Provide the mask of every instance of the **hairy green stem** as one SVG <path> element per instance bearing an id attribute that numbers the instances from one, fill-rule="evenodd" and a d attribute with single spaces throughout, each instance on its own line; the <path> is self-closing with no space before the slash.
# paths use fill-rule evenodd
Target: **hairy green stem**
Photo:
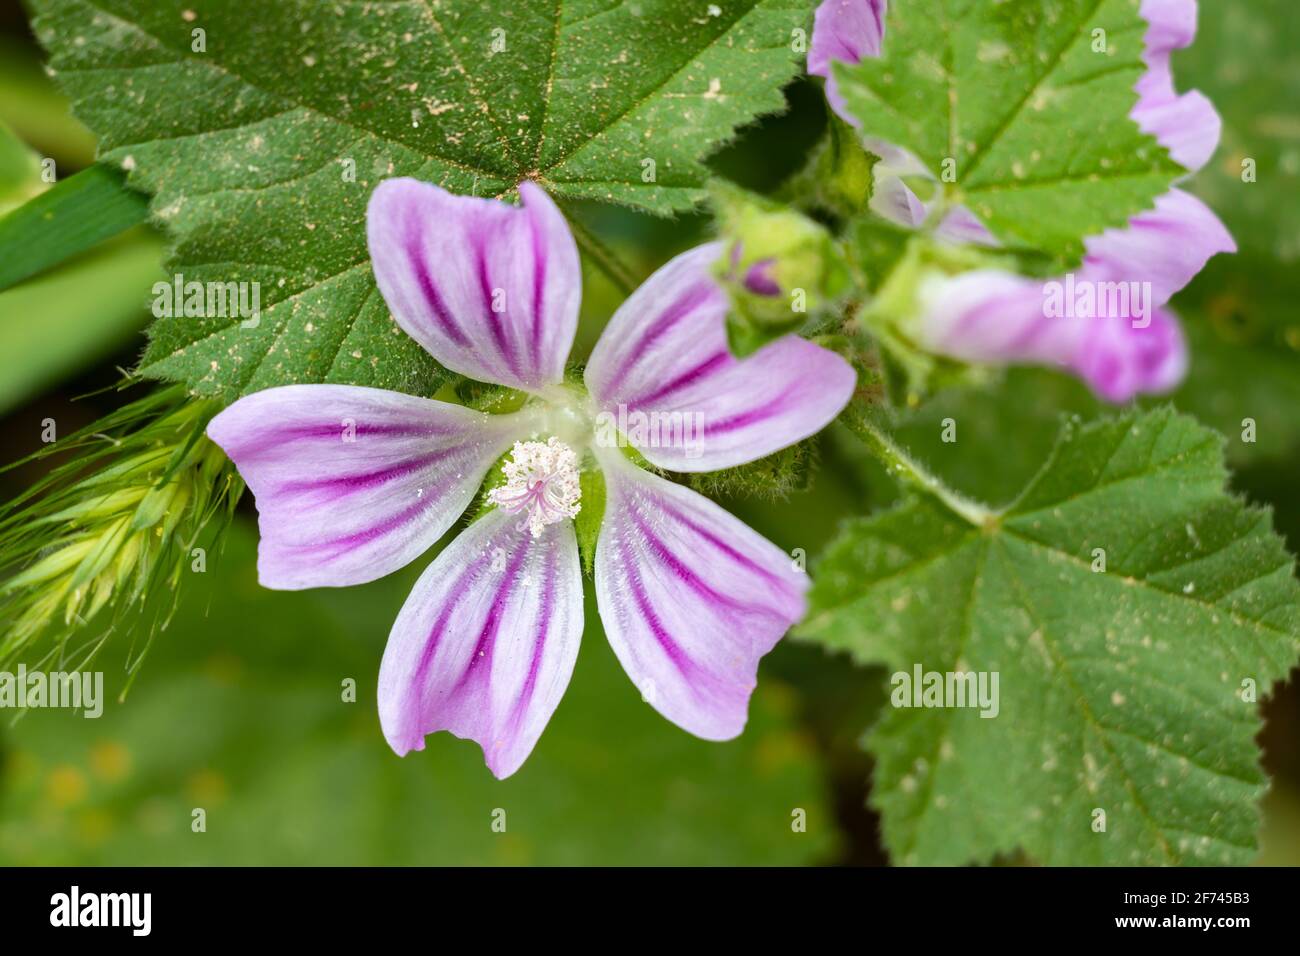
<path id="1" fill-rule="evenodd" d="M 998 521 L 997 512 L 952 490 L 913 458 L 867 413 L 847 414 L 843 419 L 845 424 L 885 466 L 891 475 L 925 494 L 933 497 L 954 513 L 976 527 L 990 527 Z"/>

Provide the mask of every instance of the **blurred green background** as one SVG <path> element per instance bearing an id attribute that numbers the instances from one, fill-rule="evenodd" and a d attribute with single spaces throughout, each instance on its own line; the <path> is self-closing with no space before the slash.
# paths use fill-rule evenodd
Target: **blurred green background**
<path id="1" fill-rule="evenodd" d="M 865 796 L 871 766 L 858 741 L 881 702 L 882 676 L 787 641 L 764 661 L 747 733 L 726 745 L 701 742 L 670 725 L 643 703 L 610 652 L 593 612 L 570 689 L 529 762 L 504 784 L 491 777 L 475 744 L 437 734 L 422 753 L 395 758 L 379 733 L 373 690 L 391 620 L 429 556 L 410 569 L 363 588 L 279 594 L 257 587 L 251 499 L 220 554 L 188 582 L 181 610 L 162 634 L 123 704 L 128 635 L 115 640 L 102 660 L 109 703 L 98 721 L 44 709 L 0 726 L 0 864 L 878 864 L 886 861 Z M 1218 259 L 1176 302 L 1195 350 L 1192 372 L 1174 402 L 1232 437 L 1248 416 L 1258 423 L 1257 443 L 1228 442 L 1238 491 L 1272 507 L 1293 551 L 1300 549 L 1300 271 L 1300 25 L 1291 0 L 1253 0 L 1250 6 L 1203 2 L 1199 43 L 1175 59 L 1180 88 L 1202 88 L 1225 114 L 1224 143 L 1216 159 L 1190 186 L 1220 211 L 1243 253 Z M 149 287 L 161 271 L 162 239 L 142 227 L 0 295 L 0 428 L 7 462 L 38 448 L 41 420 L 53 417 L 66 435 L 126 399 L 112 392 L 77 398 L 117 382 L 140 354 Z M 1051 373 L 1017 370 L 991 391 L 946 394 L 906 418 L 900 437 L 951 483 L 996 503 L 1007 498 L 1044 459 L 1062 410 L 1094 415 L 1100 409 L 1077 384 Z M 20 6 L 0 0 L 0 215 L 40 188 L 39 161 L 51 157 L 61 179 L 93 162 L 94 143 L 46 78 Z M 842 517 L 885 505 L 895 493 L 883 474 L 846 435 L 833 428 L 822 437 L 814 485 L 785 501 L 730 500 L 725 505 L 783 547 L 817 555 Z M 755 189 L 771 189 L 797 167 L 825 124 L 820 92 L 807 82 L 788 89 L 792 111 L 751 128 L 713 160 L 717 171 Z M 1265 705 L 1264 763 L 1276 781 L 1265 805 L 1262 863 L 1300 864 L 1300 699 L 1293 680 Z M 602 207 L 586 207 L 582 217 L 644 275 L 705 232 L 703 219 L 661 223 Z M 577 350 L 592 345 L 618 296 L 598 275 L 589 275 Z M 37 476 L 26 467 L 0 475 L 0 495 L 11 496 Z M 961 444 L 942 444 L 938 422 L 960 409 Z M 193 809 L 206 810 L 206 833 L 191 831 Z M 1242 162 L 1255 160 L 1258 182 L 1242 182 Z M 356 702 L 343 700 L 346 680 L 356 681 Z M 791 827 L 798 810 L 807 815 L 804 833 Z"/>

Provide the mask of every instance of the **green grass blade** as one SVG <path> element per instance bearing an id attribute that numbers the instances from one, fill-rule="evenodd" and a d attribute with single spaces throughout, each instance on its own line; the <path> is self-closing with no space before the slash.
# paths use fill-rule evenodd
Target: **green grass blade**
<path id="1" fill-rule="evenodd" d="M 96 165 L 72 176 L 0 218 L 0 291 L 84 251 L 146 220 L 148 212 L 148 197 L 127 188 L 121 173 L 106 166 Z"/>

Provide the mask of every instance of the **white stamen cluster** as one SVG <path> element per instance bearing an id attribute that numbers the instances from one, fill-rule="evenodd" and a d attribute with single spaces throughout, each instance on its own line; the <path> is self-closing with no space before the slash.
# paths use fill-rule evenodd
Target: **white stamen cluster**
<path id="1" fill-rule="evenodd" d="M 581 487 L 578 456 L 572 448 L 554 436 L 546 442 L 533 441 L 515 442 L 510 460 L 503 466 L 506 483 L 489 491 L 488 500 L 509 513 L 526 512 L 526 521 L 532 536 L 537 538 L 546 526 L 566 518 L 574 518 L 580 510 Z"/>

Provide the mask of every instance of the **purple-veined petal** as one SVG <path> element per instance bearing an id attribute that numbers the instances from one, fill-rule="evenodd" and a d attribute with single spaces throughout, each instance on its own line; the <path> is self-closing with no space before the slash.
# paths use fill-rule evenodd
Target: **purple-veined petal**
<path id="1" fill-rule="evenodd" d="M 953 242 L 961 242 L 995 248 L 1001 245 L 996 238 L 970 210 L 963 206 L 955 206 L 945 217 L 936 229 L 936 235 Z"/>
<path id="2" fill-rule="evenodd" d="M 617 449 L 597 451 L 607 485 L 606 509 L 597 545 L 595 587 L 601 620 L 615 655 L 644 698 L 665 717 L 702 739 L 725 740 L 737 736 L 745 725 L 750 695 L 755 686 L 758 662 L 804 614 L 807 577 L 788 555 L 703 496 L 632 465 Z"/>
<path id="3" fill-rule="evenodd" d="M 1016 363 L 1066 365 L 1075 347 L 1078 332 L 1069 322 L 1046 319 L 1044 283 L 997 270 L 977 270 L 952 277 L 936 276 L 923 281 L 918 294 L 920 317 L 915 333 L 925 349 L 962 361 L 998 365 Z"/>
<path id="4" fill-rule="evenodd" d="M 1176 188 L 1159 198 L 1154 209 L 1137 215 L 1123 229 L 1112 229 L 1086 240 L 1087 253 L 1082 271 L 1087 277 L 1099 281 L 1139 281 L 1152 283 L 1155 305 L 1163 305 L 1194 278 L 1215 254 L 1236 252 L 1236 245 L 1226 228 L 1213 212 L 1198 199 Z"/>
<path id="5" fill-rule="evenodd" d="M 876 167 L 898 177 L 919 177 L 935 180 L 935 174 L 911 151 L 874 136 L 862 136 L 861 143 L 867 151 L 878 157 L 879 161 Z"/>
<path id="6" fill-rule="evenodd" d="M 861 122 L 849 112 L 840 93 L 830 63 L 837 61 L 852 65 L 861 61 L 866 56 L 880 56 L 883 39 L 887 0 L 823 0 L 815 12 L 814 27 L 807 59 L 808 73 L 826 78 L 826 95 L 836 113 L 852 126 L 861 127 Z"/>
<path id="7" fill-rule="evenodd" d="M 242 398 L 214 417 L 206 434 L 225 450 L 254 494 L 259 513 L 259 579 L 265 587 L 281 589 L 355 585 L 376 579 L 408 564 L 437 541 L 466 509 L 489 467 L 517 437 L 528 432 L 532 418 L 523 414 L 492 416 L 447 403 L 377 389 L 338 385 L 292 385 L 265 390 Z"/>
<path id="8" fill-rule="evenodd" d="M 814 33 L 808 54 L 808 70 L 810 74 L 829 77 L 829 65 L 833 60 L 855 65 L 867 56 L 880 55 L 884 31 L 884 20 L 887 10 L 887 0 L 824 0 L 815 12 Z"/>
<path id="9" fill-rule="evenodd" d="M 1035 363 L 1064 366 L 1079 375 L 1104 399 L 1121 403 L 1141 393 L 1162 393 L 1178 385 L 1188 366 L 1187 346 L 1176 318 L 1162 307 L 1197 274 L 1214 254 L 1236 251 L 1232 237 L 1211 210 L 1193 196 L 1176 189 L 1158 199 L 1154 209 L 1133 218 L 1127 226 L 1087 239 L 1087 254 L 1078 273 L 1043 282 L 993 270 L 977 271 L 951 278 L 932 278 L 922 287 L 919 338 L 926 348 L 965 361 L 996 364 Z"/>
<path id="10" fill-rule="evenodd" d="M 490 771 L 500 779 L 513 775 L 531 752 L 568 686 L 583 629 L 581 570 L 572 521 L 550 525 L 535 539 L 518 516 L 496 509 L 469 526 L 434 561 L 421 576 L 393 626 L 380 670 L 378 696 L 381 725 L 388 742 L 399 756 L 423 748 L 425 735 L 444 730 L 479 743 Z"/>
<path id="11" fill-rule="evenodd" d="M 1093 321 L 1086 324 L 1087 337 L 1080 344 L 1073 359 L 1073 369 L 1100 397 L 1113 403 L 1124 403 L 1139 394 L 1160 394 L 1170 391 L 1182 381 L 1188 368 L 1188 349 L 1178 320 L 1165 308 L 1155 308 L 1146 327 L 1138 328 L 1125 321 Z"/>
<path id="12" fill-rule="evenodd" d="M 575 332 L 581 293 L 581 276 L 577 247 L 561 213 L 542 189 L 527 181 L 518 187 L 524 205 L 517 207 L 496 200 L 454 195 L 434 185 L 410 179 L 391 179 L 378 185 L 367 209 L 367 235 L 376 281 L 398 324 L 444 366 L 474 379 L 535 391 L 560 381 Z"/>
<path id="13" fill-rule="evenodd" d="M 778 339 L 741 361 L 730 355 L 725 328 L 728 299 L 712 278 L 711 268 L 723 249 L 715 242 L 681 254 L 656 272 L 620 306 L 596 345 L 584 377 L 599 410 L 598 440 L 616 428 L 655 465 L 684 473 L 718 470 L 758 459 L 819 431 L 841 411 L 851 396 L 856 377 L 850 365 L 838 355 L 792 334 Z"/>
<path id="14" fill-rule="evenodd" d="M 874 187 L 869 206 L 872 211 L 889 221 L 909 229 L 920 228 L 931 215 L 931 207 L 921 200 L 907 183 L 907 178 L 920 178 L 935 181 L 934 175 L 910 152 L 874 137 L 863 137 L 863 147 L 880 158 L 873 169 Z M 974 244 L 994 248 L 1002 245 L 980 220 L 966 207 L 958 205 L 951 208 L 934 229 L 935 236 L 950 242 Z"/>
<path id="15" fill-rule="evenodd" d="M 1138 284 L 1094 281 L 1083 275 L 1050 282 L 1029 279 L 993 269 L 925 280 L 920 290 L 920 318 L 914 330 L 920 344 L 930 351 L 966 362 L 990 364 L 1039 364 L 1065 368 L 1082 378 L 1100 397 L 1118 404 L 1142 393 L 1164 393 L 1179 383 L 1187 368 L 1187 348 L 1177 320 Z M 1076 308 L 1082 299 L 1084 292 L 1093 296 L 1092 305 Z M 1114 294 L 1113 302 L 1103 297 Z"/>
<path id="16" fill-rule="evenodd" d="M 1190 46 L 1196 34 L 1197 0 L 1143 0 L 1139 11 L 1149 25 L 1145 38 L 1144 58 L 1148 69 L 1136 86 L 1140 99 L 1130 114 L 1140 127 L 1168 149 L 1174 160 L 1194 173 L 1207 163 L 1217 148 L 1221 132 L 1221 120 L 1210 101 L 1199 92 L 1177 93 L 1170 63 L 1173 51 Z"/>
<path id="17" fill-rule="evenodd" d="M 888 170 L 882 170 L 876 177 L 872 196 L 868 207 L 874 212 L 889 221 L 908 228 L 917 228 L 923 224 L 927 216 L 927 207 L 898 175 Z"/>

